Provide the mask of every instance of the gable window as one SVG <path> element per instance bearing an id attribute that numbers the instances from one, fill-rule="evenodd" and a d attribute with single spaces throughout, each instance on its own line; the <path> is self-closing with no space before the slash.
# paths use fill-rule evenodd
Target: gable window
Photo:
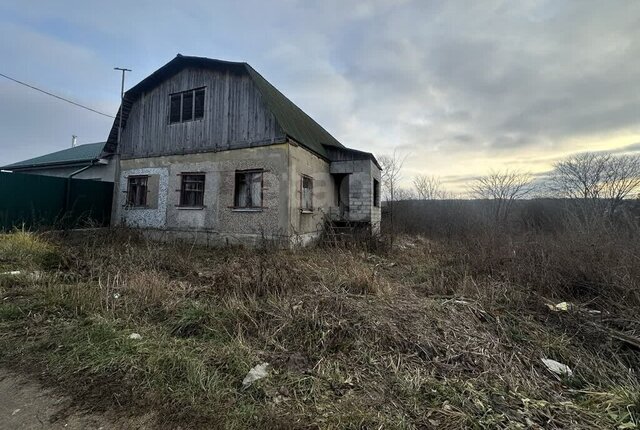
<path id="1" fill-rule="evenodd" d="M 205 176 L 204 174 L 194 173 L 183 173 L 181 177 L 180 202 L 180 206 L 185 207 L 204 207 L 204 198 Z"/>
<path id="2" fill-rule="evenodd" d="M 376 208 L 380 206 L 380 183 L 377 179 L 373 179 L 373 204 Z"/>
<path id="3" fill-rule="evenodd" d="M 304 212 L 313 211 L 313 180 L 310 176 L 302 175 L 302 181 L 301 204 L 301 210 Z"/>
<path id="4" fill-rule="evenodd" d="M 170 95 L 170 107 L 169 120 L 170 124 L 190 121 L 204 118 L 204 112 L 205 88 L 199 88 L 173 94 Z"/>
<path id="5" fill-rule="evenodd" d="M 128 178 L 127 201 L 127 205 L 131 207 L 147 207 L 148 176 L 131 176 Z"/>
<path id="6" fill-rule="evenodd" d="M 235 208 L 250 209 L 258 209 L 262 208 L 262 194 L 263 170 L 248 170 L 246 171 L 236 171 L 235 176 L 235 199 L 234 204 Z"/>

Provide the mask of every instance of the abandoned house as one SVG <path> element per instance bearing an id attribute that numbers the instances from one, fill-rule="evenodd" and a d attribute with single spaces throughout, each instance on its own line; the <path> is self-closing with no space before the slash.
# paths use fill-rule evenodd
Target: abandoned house
<path id="1" fill-rule="evenodd" d="M 345 147 L 246 63 L 221 61 L 207 58 L 179 55 L 126 92 L 104 149 L 105 154 L 114 154 L 118 161 L 114 191 L 113 224 L 141 228 L 149 236 L 159 239 L 182 238 L 208 244 L 240 243 L 253 244 L 262 238 L 286 240 L 288 244 L 307 244 L 319 237 L 326 223 L 342 223 L 377 231 L 380 221 L 380 166 L 372 154 Z M 120 114 L 122 118 L 121 134 L 118 138 Z"/>

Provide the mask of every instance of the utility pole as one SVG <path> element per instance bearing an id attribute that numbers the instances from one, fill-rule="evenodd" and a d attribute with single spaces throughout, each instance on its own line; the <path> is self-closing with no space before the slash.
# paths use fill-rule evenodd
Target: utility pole
<path id="1" fill-rule="evenodd" d="M 125 77 L 125 73 L 131 71 L 131 69 L 122 68 L 114 67 L 114 70 L 118 70 L 122 72 L 121 91 L 121 103 L 119 113 L 119 122 L 118 133 L 117 137 L 118 151 L 120 148 L 120 141 L 122 125 L 123 106 L 124 98 L 124 89 Z"/>

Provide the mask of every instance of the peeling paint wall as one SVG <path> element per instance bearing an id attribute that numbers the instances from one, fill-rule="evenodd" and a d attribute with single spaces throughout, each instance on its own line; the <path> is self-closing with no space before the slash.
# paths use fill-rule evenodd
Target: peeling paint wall
<path id="1" fill-rule="evenodd" d="M 275 145 L 215 152 L 120 160 L 120 178 L 118 182 L 117 201 L 113 218 L 114 223 L 145 229 L 147 235 L 155 239 L 168 240 L 180 239 L 210 245 L 237 243 L 256 245 L 261 239 L 281 240 L 283 244 L 308 244 L 318 238 L 330 209 L 338 206 L 338 186 L 342 186 L 344 197 L 350 207 L 350 216 L 353 221 L 372 222 L 374 232 L 379 228 L 380 208 L 373 206 L 373 178 L 380 179 L 380 170 L 369 160 L 349 161 L 337 166 L 294 144 L 286 143 Z M 263 169 L 263 207 L 259 210 L 245 210 L 234 208 L 236 170 Z M 200 173 L 205 175 L 203 207 L 195 208 L 179 207 L 182 173 Z M 150 175 L 147 208 L 126 208 L 128 177 L 137 175 Z M 302 174 L 313 178 L 313 210 L 305 214 L 301 206 Z M 350 170 L 341 185 L 336 183 L 336 177 L 330 170 Z"/>
<path id="2" fill-rule="evenodd" d="M 133 168 L 122 171 L 119 183 L 119 188 L 121 191 L 117 197 L 117 217 L 116 221 L 128 226 L 140 228 L 162 228 L 166 226 L 167 204 L 168 177 L 169 171 L 167 167 L 147 167 L 145 168 Z M 139 175 L 159 176 L 158 185 L 157 201 L 152 201 L 151 208 L 125 208 L 127 200 L 127 181 L 129 176 L 136 176 Z"/>
<path id="3" fill-rule="evenodd" d="M 286 238 L 289 234 L 288 211 L 289 200 L 288 187 L 288 145 L 282 144 L 263 147 L 249 148 L 218 152 L 120 160 L 120 174 L 118 204 L 114 221 L 128 226 L 148 228 L 176 232 L 174 236 L 187 235 L 205 243 L 240 243 L 253 242 L 264 237 L 270 239 Z M 236 170 L 263 169 L 263 208 L 259 210 L 243 210 L 234 208 L 235 178 Z M 133 175 L 159 175 L 157 209 L 126 208 L 127 178 Z M 181 173 L 196 172 L 205 174 L 204 208 L 180 208 Z"/>

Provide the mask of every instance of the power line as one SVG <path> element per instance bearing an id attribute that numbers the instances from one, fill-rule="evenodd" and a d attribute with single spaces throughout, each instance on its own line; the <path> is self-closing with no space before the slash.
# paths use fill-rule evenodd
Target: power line
<path id="1" fill-rule="evenodd" d="M 23 82 L 8 76 L 4 74 L 0 73 L 0 77 L 1 76 L 12 81 L 25 86 L 43 93 L 58 99 L 74 105 L 85 109 L 104 116 L 111 118 L 115 118 L 114 116 L 110 115 L 104 113 L 91 108 L 80 104 L 62 97 Z"/>

